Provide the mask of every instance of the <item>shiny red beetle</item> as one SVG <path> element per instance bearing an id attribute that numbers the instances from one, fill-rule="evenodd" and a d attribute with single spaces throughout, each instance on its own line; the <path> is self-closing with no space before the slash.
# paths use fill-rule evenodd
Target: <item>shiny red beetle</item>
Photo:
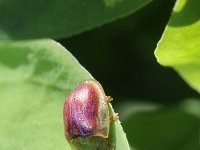
<path id="1" fill-rule="evenodd" d="M 110 123 L 109 107 L 108 106 L 109 102 L 113 99 L 110 96 L 106 96 L 104 91 L 102 87 L 99 82 L 93 79 L 91 79 L 83 82 L 70 93 L 67 97 L 64 106 L 64 118 L 65 136 L 68 142 L 71 142 L 73 138 L 79 137 L 100 136 L 100 137 L 107 138 L 109 133 Z"/>

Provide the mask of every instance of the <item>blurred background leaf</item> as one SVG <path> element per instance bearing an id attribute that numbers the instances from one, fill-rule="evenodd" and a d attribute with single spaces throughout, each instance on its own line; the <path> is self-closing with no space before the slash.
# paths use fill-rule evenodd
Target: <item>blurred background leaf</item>
<path id="1" fill-rule="evenodd" d="M 169 66 L 174 68 L 193 88 L 200 92 L 200 36 L 200 10 L 199 8 L 200 4 L 199 0 L 188 1 L 190 0 L 178 0 L 169 22 L 161 39 L 156 50 L 156 55 L 158 62 L 165 66 Z"/>
<path id="2" fill-rule="evenodd" d="M 93 78 L 76 60 L 69 52 L 58 43 L 51 40 L 36 40 L 34 41 L 23 41 L 17 42 L 1 41 L 0 46 L 0 99 L 1 103 L 0 108 L 0 116 L 1 120 L 0 129 L 1 132 L 0 137 L 0 149 L 19 150 L 27 149 L 31 150 L 42 149 L 60 149 L 70 149 L 64 136 L 63 113 L 63 106 L 66 95 L 81 82 L 86 79 Z M 119 121 L 117 120 L 111 124 L 111 130 L 108 141 L 118 150 L 122 147 L 129 149 L 128 143 Z"/>
<path id="3" fill-rule="evenodd" d="M 10 39 L 29 38 L 41 38 L 46 37 L 51 38 L 66 37 L 88 30 L 119 18 L 123 17 L 132 13 L 144 6 L 153 0 L 83 0 L 37 0 L 33 1 L 21 0 L 0 0 L 0 38 Z"/>
<path id="4" fill-rule="evenodd" d="M 122 108 L 120 104 L 119 110 L 121 113 L 120 117 L 123 126 L 126 132 L 129 141 L 136 150 L 153 150 L 157 149 L 162 150 L 198 150 L 200 147 L 199 143 L 200 111 L 200 103 L 199 99 L 189 99 L 184 101 L 179 104 L 167 106 L 168 107 L 155 104 L 147 103 L 143 102 L 138 103 L 132 102 L 133 103 L 128 103 Z M 132 113 L 126 113 L 128 108 L 130 112 L 132 109 Z"/>

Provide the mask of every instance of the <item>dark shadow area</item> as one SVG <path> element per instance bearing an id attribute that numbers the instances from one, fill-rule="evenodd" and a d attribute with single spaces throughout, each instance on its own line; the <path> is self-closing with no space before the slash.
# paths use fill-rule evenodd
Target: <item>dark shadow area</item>
<path id="1" fill-rule="evenodd" d="M 84 33 L 78 36 L 75 36 L 71 38 L 59 40 L 60 41 L 79 61 L 103 86 L 107 95 L 111 95 L 114 99 L 113 105 L 127 99 L 144 99 L 161 103 L 174 103 L 175 101 L 179 101 L 188 97 L 193 97 L 198 96 L 197 92 L 191 89 L 173 69 L 160 66 L 156 61 L 154 54 L 154 51 L 167 23 L 175 1 L 173 0 L 156 0 L 136 13 L 130 16 L 89 32 Z"/>

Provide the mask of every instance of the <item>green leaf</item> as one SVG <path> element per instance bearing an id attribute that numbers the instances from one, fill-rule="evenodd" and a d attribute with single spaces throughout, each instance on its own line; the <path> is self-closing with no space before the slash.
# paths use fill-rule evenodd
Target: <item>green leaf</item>
<path id="1" fill-rule="evenodd" d="M 174 9 L 172 15 L 163 35 L 156 49 L 155 54 L 159 63 L 165 66 L 169 66 L 174 68 L 193 88 L 200 92 L 200 35 L 200 10 L 199 8 L 200 4 L 200 0 L 178 0 Z"/>
<path id="2" fill-rule="evenodd" d="M 77 61 L 67 50 L 58 43 L 51 40 L 47 40 L 20 41 L 15 42 L 7 41 L 0 41 L 0 96 L 0 116 L 1 120 L 0 127 L 0 149 L 17 150 L 29 149 L 30 150 L 40 150 L 38 149 L 47 150 L 65 150 L 70 148 L 66 141 L 64 136 L 63 113 L 63 107 L 66 95 L 83 80 L 93 78 Z M 128 150 L 129 148 L 127 141 L 119 121 L 114 121 L 111 125 L 110 135 L 108 139 L 111 144 L 119 150 L 123 147 Z"/>
<path id="3" fill-rule="evenodd" d="M 26 38 L 34 38 L 49 37 L 53 38 L 64 37 L 68 37 L 93 28 L 112 21 L 116 19 L 121 18 L 132 13 L 136 11 L 147 4 L 153 0 L 83 0 L 37 0 L 33 1 L 21 0 L 0 0 L 0 38 L 6 39 L 9 38 L 13 39 Z"/>
<path id="4" fill-rule="evenodd" d="M 129 108 L 133 110 L 132 116 L 129 114 L 128 118 L 122 119 L 122 124 L 129 140 L 131 146 L 132 146 L 137 150 L 157 150 L 155 149 L 162 150 L 195 150 L 199 149 L 199 139 L 200 117 L 200 103 L 199 99 L 188 99 L 178 105 L 168 106 L 161 106 L 153 104 L 146 103 L 141 105 L 140 107 L 138 103 L 129 103 Z M 123 116 L 125 111 L 120 109 L 119 113 Z M 137 108 L 137 112 L 134 111 Z M 151 110 L 148 108 L 153 108 Z"/>

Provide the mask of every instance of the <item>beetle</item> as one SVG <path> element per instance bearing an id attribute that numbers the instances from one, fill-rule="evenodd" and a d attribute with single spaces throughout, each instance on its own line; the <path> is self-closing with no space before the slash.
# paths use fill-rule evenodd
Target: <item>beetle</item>
<path id="1" fill-rule="evenodd" d="M 109 112 L 109 102 L 113 99 L 109 96 L 106 96 L 104 91 L 100 83 L 97 81 L 93 79 L 89 79 L 84 81 L 77 86 L 72 92 L 70 92 L 65 101 L 64 106 L 63 117 L 64 115 L 64 120 L 65 136 L 68 142 L 70 143 L 73 139 L 77 137 L 81 137 L 86 138 L 84 137 L 98 136 L 104 138 L 108 138 L 111 118 Z"/>

